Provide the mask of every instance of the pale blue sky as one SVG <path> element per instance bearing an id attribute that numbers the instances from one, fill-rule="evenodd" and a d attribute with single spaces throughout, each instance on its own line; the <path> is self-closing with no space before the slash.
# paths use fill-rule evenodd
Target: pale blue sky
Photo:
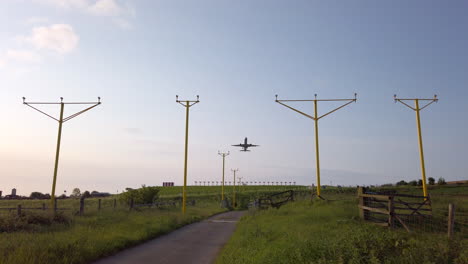
<path id="1" fill-rule="evenodd" d="M 217 150 L 231 150 L 225 168 L 240 168 L 239 175 L 248 181 L 295 181 L 301 184 L 315 184 L 315 163 L 313 122 L 275 103 L 274 94 L 284 99 L 322 98 L 348 98 L 358 92 L 358 102 L 320 121 L 322 184 L 376 184 L 420 178 L 419 161 L 414 112 L 392 101 L 394 92 L 403 97 L 431 97 L 437 93 L 441 101 L 422 111 L 422 124 L 428 177 L 443 177 L 448 180 L 467 179 L 468 166 L 466 160 L 468 59 L 467 6 L 466 1 L 338 1 L 242 1 L 22 0 L 9 0 L 0 2 L 0 117 L 2 125 L 0 143 L 0 190 L 7 192 L 15 186 L 22 195 L 37 190 L 50 193 L 57 129 L 57 124 L 21 104 L 22 95 L 33 101 L 57 100 L 62 95 L 66 101 L 92 100 L 101 95 L 103 104 L 94 110 L 65 124 L 57 190 L 85 189 L 113 192 L 142 184 L 159 185 L 165 180 L 181 184 L 183 179 L 184 108 L 174 102 L 176 93 L 182 98 L 193 99 L 199 94 L 201 102 L 193 107 L 190 114 L 189 183 L 201 180 L 219 181 L 221 176 L 221 158 L 217 154 Z M 248 153 L 242 153 L 229 145 L 240 143 L 244 137 L 261 146 Z M 337 105 L 324 103 L 318 107 L 323 113 Z M 296 105 L 312 114 L 312 103 Z M 48 110 L 58 114 L 57 108 Z"/>

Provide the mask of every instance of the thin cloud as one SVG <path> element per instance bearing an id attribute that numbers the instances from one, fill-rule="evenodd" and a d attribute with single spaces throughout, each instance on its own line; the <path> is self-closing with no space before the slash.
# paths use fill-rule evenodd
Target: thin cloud
<path id="1" fill-rule="evenodd" d="M 124 131 L 128 133 L 129 134 L 135 135 L 142 134 L 143 132 L 143 130 L 139 128 L 127 127 L 129 128 L 124 128 Z"/>
<path id="2" fill-rule="evenodd" d="M 111 0 L 34 0 L 37 2 L 42 4 L 46 4 L 57 8 L 73 10 L 77 10 L 83 13 L 99 17 L 110 17 L 113 23 L 123 29 L 132 29 L 131 23 L 127 19 L 135 16 L 135 10 L 128 5 L 127 2 L 123 3 L 123 1 Z"/>
<path id="3" fill-rule="evenodd" d="M 42 61 L 42 56 L 37 53 L 33 51 L 27 50 L 8 49 L 4 54 L 0 56 L 0 68 L 4 68 L 8 65 L 17 63 L 34 64 L 38 63 Z"/>
<path id="4" fill-rule="evenodd" d="M 93 4 L 87 7 L 87 12 L 94 15 L 99 16 L 119 16 L 126 12 L 125 11 L 124 8 L 119 5 L 116 1 L 112 0 L 101 0 L 97 1 Z"/>
<path id="5" fill-rule="evenodd" d="M 24 38 L 31 44 L 38 49 L 42 49 L 51 50 L 63 54 L 68 53 L 74 50 L 78 45 L 79 40 L 79 36 L 76 34 L 71 26 L 67 24 L 54 24 L 50 26 L 34 27 L 32 31 L 32 36 Z"/>
<path id="6" fill-rule="evenodd" d="M 25 24 L 30 25 L 44 24 L 49 22 L 49 19 L 45 17 L 32 17 L 28 18 L 25 22 Z"/>
<path id="7" fill-rule="evenodd" d="M 53 24 L 48 26 L 33 27 L 30 35 L 26 36 L 18 36 L 14 38 L 22 48 L 10 48 L 3 52 L 0 52 L 0 69 L 12 68 L 9 66 L 22 66 L 40 63 L 46 54 L 40 51 L 52 51 L 62 55 L 71 52 L 77 48 L 79 41 L 79 37 L 70 25 L 66 24 Z M 25 47 L 25 43 L 28 47 Z"/>

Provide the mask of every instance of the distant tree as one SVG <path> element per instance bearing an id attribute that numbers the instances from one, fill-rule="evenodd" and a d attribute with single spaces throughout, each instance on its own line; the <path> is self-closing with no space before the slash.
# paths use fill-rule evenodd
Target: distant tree
<path id="1" fill-rule="evenodd" d="M 434 185 L 435 183 L 435 179 L 433 177 L 429 177 L 428 179 L 429 185 Z"/>
<path id="2" fill-rule="evenodd" d="M 423 183 L 421 179 L 419 179 L 418 182 L 418 186 L 422 186 L 422 182 Z"/>
<path id="3" fill-rule="evenodd" d="M 44 194 L 40 192 L 33 192 L 31 193 L 29 198 L 34 199 L 46 199 Z"/>
<path id="4" fill-rule="evenodd" d="M 92 196 L 91 195 L 89 191 L 86 191 L 82 193 L 82 197 L 84 198 L 88 198 Z"/>
<path id="5" fill-rule="evenodd" d="M 66 199 L 67 198 L 66 194 L 63 194 L 59 196 L 58 199 Z"/>
<path id="6" fill-rule="evenodd" d="M 72 191 L 71 197 L 79 197 L 81 196 L 81 192 L 79 188 L 74 188 Z"/>
<path id="7" fill-rule="evenodd" d="M 408 183 L 408 184 L 412 186 L 417 186 L 417 181 L 415 180 L 413 180 Z"/>
<path id="8" fill-rule="evenodd" d="M 408 183 L 406 181 L 402 180 L 396 183 L 397 186 L 403 185 L 407 185 Z"/>
<path id="9" fill-rule="evenodd" d="M 445 185 L 446 183 L 445 179 L 441 177 L 441 178 L 438 179 L 438 183 L 436 184 L 441 185 Z"/>

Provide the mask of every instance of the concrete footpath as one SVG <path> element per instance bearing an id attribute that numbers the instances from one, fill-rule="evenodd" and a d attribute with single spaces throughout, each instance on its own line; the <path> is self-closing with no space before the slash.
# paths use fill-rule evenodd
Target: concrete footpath
<path id="1" fill-rule="evenodd" d="M 219 252 L 231 236 L 235 230 L 237 221 L 245 214 L 245 211 L 232 211 L 213 216 L 203 221 L 185 226 L 172 232 L 140 245 L 122 251 L 113 256 L 102 259 L 93 264 L 137 264 L 156 263 L 167 264 L 180 263 L 203 264 L 214 263 Z"/>

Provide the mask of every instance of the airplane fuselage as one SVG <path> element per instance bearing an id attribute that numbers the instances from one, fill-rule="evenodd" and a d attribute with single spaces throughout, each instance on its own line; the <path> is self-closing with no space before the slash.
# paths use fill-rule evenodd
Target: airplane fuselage
<path id="1" fill-rule="evenodd" d="M 244 152 L 251 151 L 247 149 L 250 147 L 257 147 L 258 145 L 249 144 L 248 142 L 248 138 L 246 137 L 245 137 L 243 145 L 242 143 L 241 143 L 237 145 L 231 145 L 234 146 L 240 147 L 243 149 L 239 150 Z"/>

